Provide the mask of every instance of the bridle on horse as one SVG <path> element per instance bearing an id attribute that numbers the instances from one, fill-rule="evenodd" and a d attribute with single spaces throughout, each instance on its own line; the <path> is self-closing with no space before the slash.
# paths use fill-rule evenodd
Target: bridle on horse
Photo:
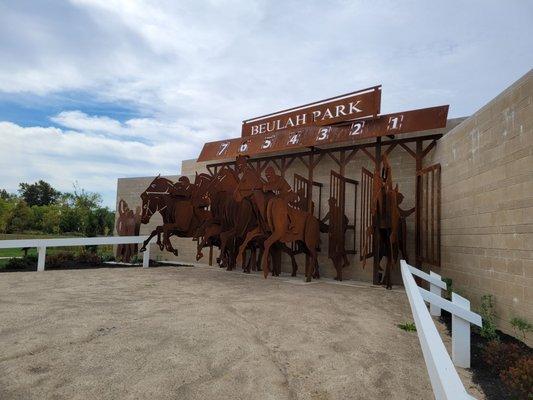
<path id="1" fill-rule="evenodd" d="M 141 199 L 145 194 L 148 198 L 147 202 L 144 207 L 150 214 L 148 215 L 149 219 L 154 213 L 162 211 L 166 209 L 167 205 L 161 208 L 159 208 L 159 204 L 157 204 L 157 208 L 153 211 L 150 207 L 150 200 L 151 202 L 150 196 L 153 195 L 168 195 L 170 194 L 169 190 L 169 186 L 171 183 L 167 181 L 167 187 L 165 191 L 164 192 L 152 191 L 145 190 L 141 195 Z"/>

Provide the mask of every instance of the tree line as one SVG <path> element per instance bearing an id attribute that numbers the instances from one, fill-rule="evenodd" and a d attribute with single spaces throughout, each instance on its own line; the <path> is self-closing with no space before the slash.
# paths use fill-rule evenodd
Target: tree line
<path id="1" fill-rule="evenodd" d="M 47 182 L 40 180 L 34 183 L 20 183 L 18 193 L 14 194 L 8 192 L 4 189 L 0 189 L 0 233 L 15 233 L 34 232 L 50 234 L 58 234 L 69 233 L 78 235 L 89 236 L 112 235 L 114 223 L 114 212 L 102 206 L 102 198 L 100 194 L 85 191 L 75 184 L 72 192 L 61 192 L 55 189 Z"/>

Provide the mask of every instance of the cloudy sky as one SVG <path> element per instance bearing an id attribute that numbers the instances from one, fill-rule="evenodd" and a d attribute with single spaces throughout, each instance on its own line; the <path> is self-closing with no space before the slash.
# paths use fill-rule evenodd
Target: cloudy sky
<path id="1" fill-rule="evenodd" d="M 383 83 L 382 109 L 384 113 L 450 103 L 450 117 L 468 116 L 533 67 L 533 1 L 489 1 L 297 1 L 63 0 L 0 0 L 0 187 L 15 192 L 20 181 L 46 180 L 61 190 L 69 191 L 76 180 L 82 188 L 103 193 L 106 206 L 115 207 L 116 178 L 179 173 L 181 160 L 197 157 L 203 142 L 238 136 L 242 119 Z"/>

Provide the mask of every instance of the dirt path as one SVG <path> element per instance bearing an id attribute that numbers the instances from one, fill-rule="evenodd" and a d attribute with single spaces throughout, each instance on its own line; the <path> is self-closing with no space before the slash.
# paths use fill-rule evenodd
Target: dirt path
<path id="1" fill-rule="evenodd" d="M 1 274 L 0 279 L 0 398 L 4 400 L 17 399 L 339 399 L 432 399 L 433 395 L 416 334 L 402 331 L 395 325 L 412 319 L 406 296 L 401 290 L 389 291 L 379 288 L 319 283 L 304 285 L 301 281 L 285 278 L 267 279 L 203 267 L 166 267 L 146 269 L 123 268 Z"/>

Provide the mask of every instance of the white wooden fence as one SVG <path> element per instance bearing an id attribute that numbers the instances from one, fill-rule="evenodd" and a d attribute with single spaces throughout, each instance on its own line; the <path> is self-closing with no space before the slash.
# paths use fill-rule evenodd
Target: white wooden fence
<path id="1" fill-rule="evenodd" d="M 481 327 L 482 321 L 480 316 L 470 311 L 470 304 L 468 300 L 452 292 L 452 302 L 441 297 L 441 290 L 446 290 L 446 284 L 439 275 L 434 273 L 428 274 L 407 264 L 404 260 L 401 260 L 401 271 L 404 284 L 415 322 L 419 339 L 436 400 L 447 400 L 474 399 L 467 392 L 460 379 L 454 365 L 466 368 L 470 367 L 470 323 Z M 448 354 L 431 316 L 432 315 L 439 316 L 442 308 L 452 313 L 452 359 Z M 430 283 L 430 291 L 418 287 L 414 279 L 413 274 Z M 424 300 L 430 304 L 431 315 L 426 306 Z"/>
<path id="2" fill-rule="evenodd" d="M 37 239 L 5 240 L 0 240 L 0 249 L 5 248 L 38 248 L 38 258 L 37 271 L 44 271 L 45 267 L 46 251 L 47 247 L 62 247 L 75 246 L 98 245 L 134 244 L 143 242 L 149 237 L 145 236 L 116 236 L 112 237 L 100 237 L 78 238 Z M 143 254 L 143 268 L 149 267 L 150 251 L 150 246 L 147 246 L 146 250 Z"/>

